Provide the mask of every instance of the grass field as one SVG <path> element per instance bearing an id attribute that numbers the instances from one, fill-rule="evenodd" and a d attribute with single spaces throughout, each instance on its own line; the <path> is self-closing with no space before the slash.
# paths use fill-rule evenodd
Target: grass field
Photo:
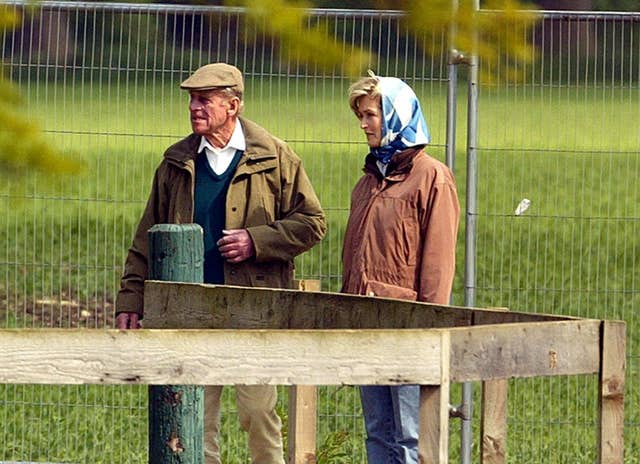
<path id="1" fill-rule="evenodd" d="M 525 87 L 481 89 L 479 108 L 476 306 L 627 320 L 627 354 L 626 463 L 640 463 L 640 415 L 638 290 L 640 277 L 639 190 L 636 180 L 640 171 L 639 92 L 638 88 Z M 120 83 L 29 87 L 25 110 L 41 122 L 53 144 L 86 164 L 82 176 L 47 181 L 37 177 L 4 182 L 0 204 L 0 323 L 4 326 L 103 327 L 112 324 L 113 299 L 126 250 L 146 198 L 154 169 L 164 148 L 188 132 L 185 94 L 161 81 L 138 87 L 127 81 Z M 346 83 L 340 80 L 283 80 L 248 81 L 246 114 L 291 144 L 301 156 L 326 211 L 330 227 L 325 241 L 297 261 L 298 275 L 322 280 L 324 290 L 339 290 L 341 241 L 348 210 L 350 188 L 360 175 L 365 142 L 345 102 Z M 111 463 L 146 463 L 146 388 L 0 386 L 0 438 L 4 444 L 0 460 Z M 594 463 L 597 404 L 597 378 L 580 376 L 575 378 L 530 379 L 511 382 L 509 413 L 509 463 Z M 363 463 L 362 426 L 354 388 L 322 388 L 320 415 L 321 440 L 335 440 L 322 449 L 336 453 L 324 462 Z M 415 86 L 434 136 L 430 154 L 444 159 L 445 84 L 429 81 Z M 458 149 L 455 171 L 463 210 L 466 196 L 465 105 L 459 102 Z M 246 455 L 233 444 L 244 441 L 233 415 L 224 417 L 228 462 L 246 462 Z M 463 303 L 465 224 L 462 216 L 453 303 Z M 533 205 L 524 216 L 514 216 L 513 211 L 521 198 L 529 198 Z M 452 422 L 451 462 L 457 462 L 458 425 Z M 459 386 L 455 386 L 451 398 L 459 398 Z"/>

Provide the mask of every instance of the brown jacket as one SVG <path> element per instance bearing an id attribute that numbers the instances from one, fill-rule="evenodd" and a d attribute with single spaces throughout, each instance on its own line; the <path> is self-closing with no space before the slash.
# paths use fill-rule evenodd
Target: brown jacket
<path id="1" fill-rule="evenodd" d="M 389 163 L 387 175 L 383 177 L 380 173 L 373 157 L 368 155 L 364 169 L 365 174 L 354 187 L 351 199 L 351 210 L 346 230 L 343 251 L 343 292 L 348 293 L 448 304 L 454 275 L 456 242 L 459 216 L 459 206 L 454 178 L 450 170 L 441 162 L 429 156 L 421 149 L 413 148 L 396 154 Z"/>
<path id="2" fill-rule="evenodd" d="M 284 143 L 253 122 L 240 117 L 246 140 L 246 149 L 239 163 L 228 190 L 226 202 L 226 229 L 246 228 L 254 241 L 255 258 L 236 264 L 225 263 L 225 284 L 234 285 L 279 288 L 290 288 L 293 284 L 293 258 L 319 242 L 326 232 L 325 216 L 299 157 Z M 147 231 L 156 223 L 191 223 L 193 219 L 195 167 L 194 161 L 201 137 L 192 134 L 167 149 L 154 177 L 151 192 L 128 254 L 116 303 L 116 312 L 143 312 L 143 286 L 148 274 L 147 260 L 148 250 Z"/>

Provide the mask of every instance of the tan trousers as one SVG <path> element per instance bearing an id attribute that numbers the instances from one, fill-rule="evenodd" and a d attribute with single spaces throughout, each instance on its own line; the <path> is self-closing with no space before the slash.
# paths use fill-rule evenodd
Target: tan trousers
<path id="1" fill-rule="evenodd" d="M 277 391 L 275 386 L 235 386 L 236 398 L 240 425 L 243 430 L 248 433 L 248 443 L 252 464 L 284 464 L 281 430 L 281 420 L 275 410 L 277 399 Z M 222 391 L 222 386 L 205 386 L 205 435 L 204 440 L 205 464 L 221 464 L 219 441 L 220 423 L 220 399 Z"/>

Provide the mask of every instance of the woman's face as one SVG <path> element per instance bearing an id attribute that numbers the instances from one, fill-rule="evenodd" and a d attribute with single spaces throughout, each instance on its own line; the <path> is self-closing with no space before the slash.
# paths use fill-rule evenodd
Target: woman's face
<path id="1" fill-rule="evenodd" d="M 369 147 L 375 148 L 380 146 L 382 135 L 382 118 L 381 97 L 379 96 L 373 98 L 368 95 L 364 95 L 357 100 L 357 110 L 356 115 L 360 122 L 360 127 L 365 133 Z"/>

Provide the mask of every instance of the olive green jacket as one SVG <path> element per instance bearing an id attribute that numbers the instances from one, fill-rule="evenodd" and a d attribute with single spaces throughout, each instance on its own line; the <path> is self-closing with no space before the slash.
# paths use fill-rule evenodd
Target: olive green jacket
<path id="1" fill-rule="evenodd" d="M 225 284 L 232 285 L 278 288 L 291 288 L 293 284 L 293 258 L 319 242 L 326 232 L 325 215 L 299 158 L 288 145 L 251 121 L 240 118 L 246 141 L 246 150 L 241 158 L 228 190 L 226 201 L 226 229 L 247 229 L 255 245 L 255 257 L 238 264 L 225 263 Z M 116 312 L 136 312 L 142 316 L 144 281 L 147 277 L 148 231 L 154 224 L 169 223 L 189 223 L 193 222 L 195 166 L 195 160 L 201 137 L 192 133 L 166 150 L 163 160 L 155 172 L 151 193 L 128 253 L 116 303 Z"/>

